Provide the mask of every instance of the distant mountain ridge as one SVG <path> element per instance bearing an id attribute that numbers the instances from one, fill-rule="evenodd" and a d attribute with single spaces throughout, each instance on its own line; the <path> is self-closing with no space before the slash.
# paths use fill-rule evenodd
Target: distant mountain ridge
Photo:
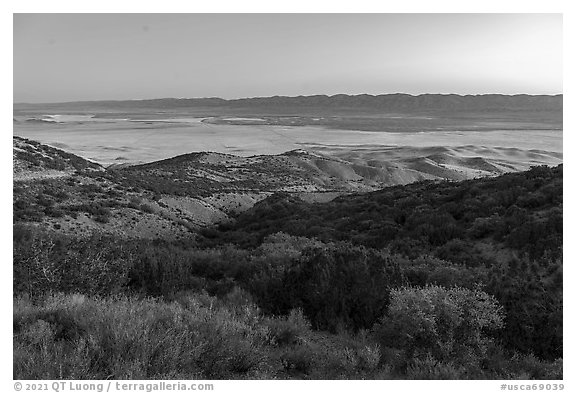
<path id="1" fill-rule="evenodd" d="M 525 94 L 513 95 L 492 94 L 474 95 L 440 94 L 428 94 L 414 95 L 397 93 L 393 94 L 372 95 L 368 94 L 353 95 L 339 94 L 330 96 L 326 95 L 254 97 L 228 100 L 216 97 L 208 98 L 169 98 L 134 100 L 113 100 L 34 104 L 20 103 L 14 104 L 14 109 L 43 108 L 57 108 L 61 107 L 74 108 L 89 107 L 107 109 L 112 108 L 116 109 L 153 108 L 158 109 L 213 108 L 265 110 L 274 109 L 286 110 L 292 108 L 302 110 L 324 110 L 345 109 L 356 110 L 409 112 L 420 111 L 452 111 L 456 110 L 467 111 L 563 111 L 563 95 L 529 95 Z"/>

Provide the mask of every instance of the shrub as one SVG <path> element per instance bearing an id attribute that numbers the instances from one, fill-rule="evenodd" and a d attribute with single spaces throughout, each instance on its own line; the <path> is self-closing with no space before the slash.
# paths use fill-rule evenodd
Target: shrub
<path id="1" fill-rule="evenodd" d="M 298 342 L 310 332 L 310 324 L 303 315 L 302 310 L 299 309 L 291 311 L 288 317 L 280 317 L 272 318 L 264 324 L 269 327 L 273 341 L 280 346 L 297 344 Z"/>
<path id="2" fill-rule="evenodd" d="M 363 328 L 369 328 L 385 311 L 388 299 L 388 288 L 394 285 L 401 285 L 403 278 L 395 258 L 384 252 L 357 247 L 353 247 L 348 244 L 339 244 L 320 248 L 312 248 L 305 251 L 301 257 L 294 259 L 279 272 L 273 272 L 267 276 L 262 276 L 250 283 L 250 289 L 260 307 L 265 311 L 275 314 L 287 314 L 292 308 L 301 308 L 314 328 L 327 330 L 334 332 L 349 329 L 357 330 Z"/>
<path id="3" fill-rule="evenodd" d="M 466 375 L 466 369 L 462 366 L 457 366 L 450 362 L 445 363 L 437 360 L 432 355 L 427 355 L 426 357 L 413 359 L 408 366 L 406 374 L 406 379 L 421 380 L 448 380 L 465 379 Z"/>
<path id="4" fill-rule="evenodd" d="M 471 226 L 468 230 L 470 237 L 474 239 L 478 239 L 486 237 L 498 231 L 501 224 L 501 218 L 495 213 L 492 217 L 479 217 L 474 220 Z"/>
<path id="5" fill-rule="evenodd" d="M 150 205 L 146 204 L 141 204 L 140 207 L 140 209 L 142 212 L 151 214 L 154 213 L 154 210 Z"/>
<path id="6" fill-rule="evenodd" d="M 461 286 L 460 287 L 472 288 L 483 280 L 484 276 L 482 270 L 468 267 L 463 265 L 450 262 L 428 255 L 423 255 L 413 260 L 406 260 L 402 265 L 402 269 L 408 283 L 412 286 L 424 286 L 428 284 L 433 284 L 445 287 Z"/>
<path id="7" fill-rule="evenodd" d="M 508 351 L 497 345 L 490 345 L 487 355 L 482 361 L 482 367 L 487 375 L 494 379 L 537 379 L 560 380 L 563 378 L 563 362 L 561 358 L 553 361 L 544 361 L 531 354 L 522 354 L 512 351 Z"/>
<path id="8" fill-rule="evenodd" d="M 103 215 L 99 214 L 94 216 L 94 221 L 98 222 L 99 223 L 108 223 L 110 220 L 108 215 Z"/>
<path id="9" fill-rule="evenodd" d="M 48 216 L 56 218 L 60 218 L 64 216 L 64 214 L 65 214 L 63 210 L 59 208 L 55 208 L 51 207 L 53 208 L 46 208 L 44 211 L 44 213 Z"/>
<path id="10" fill-rule="evenodd" d="M 357 354 L 359 361 L 358 368 L 368 371 L 374 371 L 378 366 L 380 362 L 381 354 L 380 347 L 377 343 L 372 345 L 366 345 L 360 348 L 357 352 Z"/>
<path id="11" fill-rule="evenodd" d="M 311 372 L 317 361 L 315 358 L 315 354 L 308 346 L 295 346 L 286 348 L 280 357 L 284 369 L 290 374 L 307 374 Z"/>
<path id="12" fill-rule="evenodd" d="M 428 351 L 438 360 L 449 360 L 455 357 L 469 356 L 478 357 L 485 355 L 489 339 L 485 332 L 503 327 L 503 310 L 493 297 L 479 290 L 471 290 L 456 287 L 449 289 L 437 286 L 427 286 L 423 288 L 404 288 L 392 290 L 390 304 L 387 313 L 373 329 L 382 346 L 406 349 L 411 356 L 417 351 Z"/>
<path id="13" fill-rule="evenodd" d="M 128 279 L 128 273 L 134 257 L 127 248 L 122 246 L 120 240 L 99 236 L 95 236 L 85 239 L 75 239 L 38 233 L 33 230 L 26 232 L 19 228 L 14 234 L 13 285 L 15 294 L 26 293 L 32 296 L 37 296 L 50 291 L 79 292 L 90 294 L 109 294 L 121 291 Z"/>
<path id="14" fill-rule="evenodd" d="M 141 291 L 151 296 L 165 296 L 187 290 L 199 290 L 204 289 L 213 294 L 217 293 L 224 295 L 232 290 L 237 282 L 252 274 L 254 268 L 248 260 L 248 252 L 230 247 L 224 247 L 206 250 L 192 249 L 186 249 L 166 244 L 151 245 L 147 242 L 140 242 L 134 246 L 133 252 L 139 256 L 131 267 L 129 274 L 130 278 L 129 285 L 133 289 Z"/>
<path id="15" fill-rule="evenodd" d="M 14 299 L 15 338 L 14 347 L 14 379 L 21 379 L 206 379 L 268 377 L 268 371 L 278 367 L 265 351 L 267 330 L 254 324 L 252 315 L 231 313 L 227 308 L 207 308 L 191 299 L 186 308 L 176 303 L 162 303 L 149 299 L 139 300 L 128 297 L 115 297 L 103 299 L 70 295 L 52 295 L 35 305 L 23 298 Z"/>

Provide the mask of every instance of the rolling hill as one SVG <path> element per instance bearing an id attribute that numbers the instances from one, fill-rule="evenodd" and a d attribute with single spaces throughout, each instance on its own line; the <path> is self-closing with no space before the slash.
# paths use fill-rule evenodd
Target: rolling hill
<path id="1" fill-rule="evenodd" d="M 425 379 L 561 379 L 563 350 L 562 195 L 563 167 L 538 166 L 526 171 L 459 181 L 439 180 L 446 172 L 428 175 L 433 179 L 411 183 L 415 179 L 397 178 L 377 159 L 357 163 L 298 150 L 275 156 L 240 157 L 214 153 L 193 153 L 142 165 L 106 168 L 60 150 L 21 138 L 14 138 L 14 351 L 15 376 L 30 379 L 80 376 L 89 378 L 176 377 L 280 379 L 292 378 Z M 402 158 L 405 166 L 415 159 L 445 170 L 456 163 L 447 151 L 433 150 L 424 157 Z M 490 175 L 502 170 L 484 159 L 472 159 L 465 164 Z"/>
<path id="2" fill-rule="evenodd" d="M 185 238 L 198 228 L 227 221 L 276 192 L 289 193 L 307 201 L 328 201 L 342 194 L 374 191 L 388 186 L 406 184 L 423 180 L 460 180 L 495 175 L 528 168 L 524 165 L 511 163 L 494 153 L 486 158 L 464 155 L 452 150 L 439 148 L 404 151 L 382 151 L 358 156 L 353 151 L 347 153 L 327 151 L 331 155 L 297 150 L 278 155 L 267 155 L 244 157 L 210 152 L 192 153 L 146 164 L 129 166 L 112 166 L 106 169 L 97 164 L 58 149 L 14 136 L 14 197 L 16 221 L 33 221 L 45 227 L 79 235 L 100 231 L 131 237 Z M 550 157 L 542 155 L 541 160 L 561 161 L 561 157 Z"/>

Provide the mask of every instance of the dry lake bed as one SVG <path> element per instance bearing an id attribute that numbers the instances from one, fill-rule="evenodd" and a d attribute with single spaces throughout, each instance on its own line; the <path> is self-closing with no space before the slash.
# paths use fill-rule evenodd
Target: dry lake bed
<path id="1" fill-rule="evenodd" d="M 29 121 L 30 116 L 15 117 L 13 134 L 57 147 L 104 165 L 141 163 L 154 161 L 192 152 L 209 151 L 245 156 L 268 154 L 277 154 L 296 149 L 304 149 L 347 159 L 351 157 L 365 160 L 377 156 L 380 160 L 389 157 L 424 155 L 433 152 L 433 148 L 449 149 L 449 153 L 469 157 L 498 157 L 528 165 L 546 164 L 555 165 L 562 162 L 562 130 L 525 130 L 495 129 L 487 131 L 449 130 L 406 132 L 364 131 L 337 129 L 315 126 L 289 126 L 226 124 L 203 122 L 203 118 L 140 118 L 136 120 L 53 115 L 46 121 Z"/>

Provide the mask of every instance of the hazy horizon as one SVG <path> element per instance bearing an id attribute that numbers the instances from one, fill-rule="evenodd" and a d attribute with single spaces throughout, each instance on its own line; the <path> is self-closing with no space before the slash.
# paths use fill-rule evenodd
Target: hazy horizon
<path id="1" fill-rule="evenodd" d="M 249 97 L 351 94 L 462 94 L 562 94 L 562 14 L 14 14 L 14 102 L 28 103 L 140 99 L 163 97 L 221 97 L 227 99 Z"/>
<path id="2" fill-rule="evenodd" d="M 177 100 L 182 99 L 220 99 L 228 101 L 257 98 L 266 98 L 281 97 L 296 98 L 301 97 L 324 96 L 332 97 L 340 95 L 358 96 L 363 95 L 373 96 L 374 97 L 384 95 L 408 95 L 416 97 L 416 96 L 431 95 L 454 95 L 463 97 L 468 96 L 504 95 L 505 96 L 550 96 L 550 97 L 563 95 L 563 93 L 551 94 L 531 94 L 521 93 L 509 94 L 493 93 L 471 94 L 443 93 L 428 93 L 414 94 L 398 92 L 393 93 L 371 94 L 366 93 L 350 94 L 343 93 L 327 94 L 289 95 L 291 96 L 279 95 L 259 96 L 230 98 L 214 97 L 159 97 L 154 97 L 127 99 L 120 100 L 103 98 L 103 99 L 88 100 L 66 101 L 54 101 L 32 102 L 14 102 L 13 105 L 22 104 L 61 104 L 81 102 L 95 102 L 118 101 L 135 101 L 168 100 L 173 99 Z"/>

